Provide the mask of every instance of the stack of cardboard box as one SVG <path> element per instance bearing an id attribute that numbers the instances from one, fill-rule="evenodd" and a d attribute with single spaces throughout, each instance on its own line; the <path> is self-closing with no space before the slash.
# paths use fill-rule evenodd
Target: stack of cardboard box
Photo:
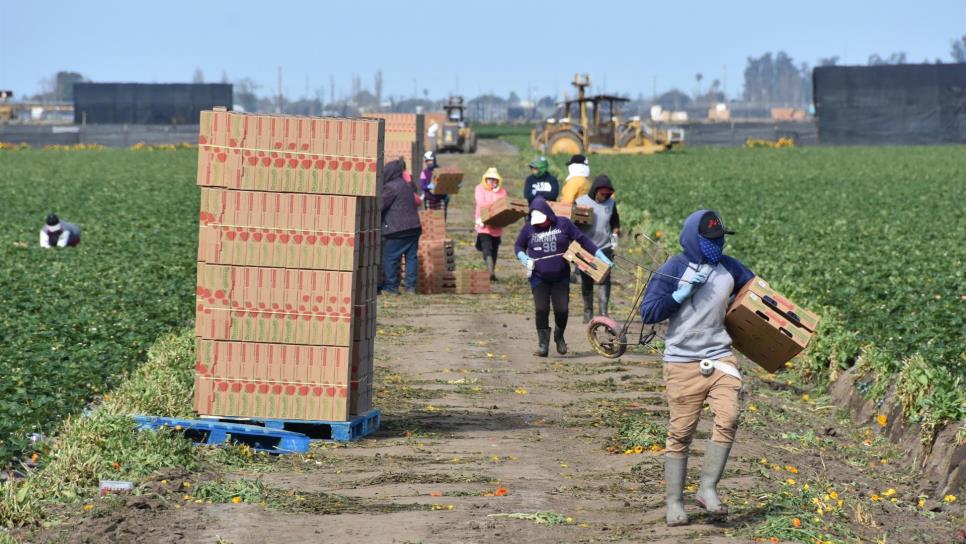
<path id="1" fill-rule="evenodd" d="M 403 157 L 409 170 L 415 179 L 422 170 L 422 158 L 424 151 L 425 128 L 423 114 L 393 113 L 372 113 L 367 116 L 376 119 L 383 119 L 385 123 L 385 132 L 384 155 L 387 162 Z"/>
<path id="2" fill-rule="evenodd" d="M 446 238 L 445 216 L 442 210 L 423 210 L 419 212 L 422 231 L 419 243 L 418 256 L 418 277 L 417 292 L 423 294 L 432 294 L 446 292 L 454 287 L 450 274 L 456 269 L 454 244 L 452 240 Z"/>
<path id="3" fill-rule="evenodd" d="M 417 273 L 417 293 L 424 294 L 454 293 L 459 294 L 476 294 L 489 292 L 491 286 L 488 272 L 480 270 L 457 270 L 456 266 L 454 241 L 446 237 L 444 213 L 440 210 L 424 210 L 419 212 L 422 234 L 419 241 Z M 400 275 L 405 268 L 405 259 L 401 260 Z"/>
<path id="4" fill-rule="evenodd" d="M 197 283 L 195 408 L 201 415 L 331 421 L 343 420 L 371 409 L 376 286 L 380 256 L 379 195 L 383 152 L 383 122 L 379 120 L 248 115 L 218 110 L 202 112 L 199 142 L 198 184 L 202 185 Z"/>

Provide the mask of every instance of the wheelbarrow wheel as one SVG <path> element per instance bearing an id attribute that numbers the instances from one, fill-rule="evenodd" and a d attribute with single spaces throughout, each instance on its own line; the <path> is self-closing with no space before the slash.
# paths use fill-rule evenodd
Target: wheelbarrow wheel
<path id="1" fill-rule="evenodd" d="M 604 357 L 614 359 L 623 355 L 627 348 L 626 336 L 621 330 L 616 321 L 607 317 L 599 316 L 591 320 L 588 326 L 588 339 L 590 344 L 597 353 Z"/>

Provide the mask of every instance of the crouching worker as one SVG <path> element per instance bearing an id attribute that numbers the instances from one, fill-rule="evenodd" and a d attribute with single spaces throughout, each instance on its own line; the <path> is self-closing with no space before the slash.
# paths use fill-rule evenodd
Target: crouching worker
<path id="1" fill-rule="evenodd" d="M 485 264 L 490 275 L 491 281 L 498 281 L 495 272 L 498 250 L 501 243 L 502 228 L 484 224 L 481 218 L 482 209 L 507 196 L 506 190 L 502 188 L 502 178 L 496 167 L 490 167 L 483 175 L 482 181 L 475 189 L 475 230 L 477 234 L 476 243 L 476 249 L 482 253 Z"/>
<path id="2" fill-rule="evenodd" d="M 563 256 L 571 242 L 576 241 L 586 250 L 608 264 L 612 264 L 605 254 L 568 219 L 556 216 L 543 196 L 537 196 L 531 203 L 528 223 L 521 229 L 514 247 L 518 259 L 526 266 L 530 274 L 530 283 L 534 299 L 536 328 L 538 336 L 538 349 L 534 355 L 544 357 L 548 356 L 550 337 L 549 316 L 552 305 L 555 323 L 554 338 L 557 352 L 562 355 L 568 351 L 564 336 L 568 318 L 570 273 L 570 266 Z"/>
<path id="3" fill-rule="evenodd" d="M 39 241 L 40 247 L 45 248 L 58 247 L 77 246 L 80 242 L 81 231 L 77 225 L 60 220 L 56 214 L 51 213 L 46 218 L 45 223 L 40 232 Z"/>
<path id="4" fill-rule="evenodd" d="M 726 230 L 719 216 L 712 210 L 699 210 L 686 218 L 679 241 L 684 251 L 665 263 L 648 285 L 641 308 L 641 318 L 646 323 L 655 323 L 668 319 L 663 370 L 670 415 L 665 464 L 667 524 L 673 526 L 686 524 L 688 520 L 684 507 L 683 496 L 689 450 L 704 402 L 708 402 L 714 417 L 713 433 L 706 449 L 696 501 L 711 514 L 724 515 L 728 508 L 721 504 L 716 487 L 723 473 L 737 428 L 741 377 L 724 322 L 729 300 L 753 277 L 753 273 L 738 260 L 724 255 L 725 235 L 734 233 Z"/>

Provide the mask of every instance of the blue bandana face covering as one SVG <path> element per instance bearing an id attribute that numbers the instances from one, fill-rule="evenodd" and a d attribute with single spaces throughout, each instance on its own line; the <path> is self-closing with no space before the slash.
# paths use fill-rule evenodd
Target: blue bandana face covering
<path id="1" fill-rule="evenodd" d="M 706 260 L 713 266 L 717 266 L 718 265 L 723 254 L 724 241 L 724 237 L 711 240 L 699 235 L 699 242 L 701 251 Z"/>

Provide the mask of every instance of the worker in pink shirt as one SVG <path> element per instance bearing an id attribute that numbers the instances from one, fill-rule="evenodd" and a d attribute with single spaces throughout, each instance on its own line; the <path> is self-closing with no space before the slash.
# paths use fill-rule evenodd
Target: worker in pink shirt
<path id="1" fill-rule="evenodd" d="M 498 281 L 495 272 L 498 249 L 501 243 L 502 227 L 496 227 L 484 224 L 481 219 L 481 210 L 498 200 L 507 197 L 507 192 L 502 187 L 502 178 L 495 167 L 491 167 L 483 175 L 481 183 L 475 188 L 475 231 L 477 232 L 476 249 L 482 253 L 491 281 Z"/>

